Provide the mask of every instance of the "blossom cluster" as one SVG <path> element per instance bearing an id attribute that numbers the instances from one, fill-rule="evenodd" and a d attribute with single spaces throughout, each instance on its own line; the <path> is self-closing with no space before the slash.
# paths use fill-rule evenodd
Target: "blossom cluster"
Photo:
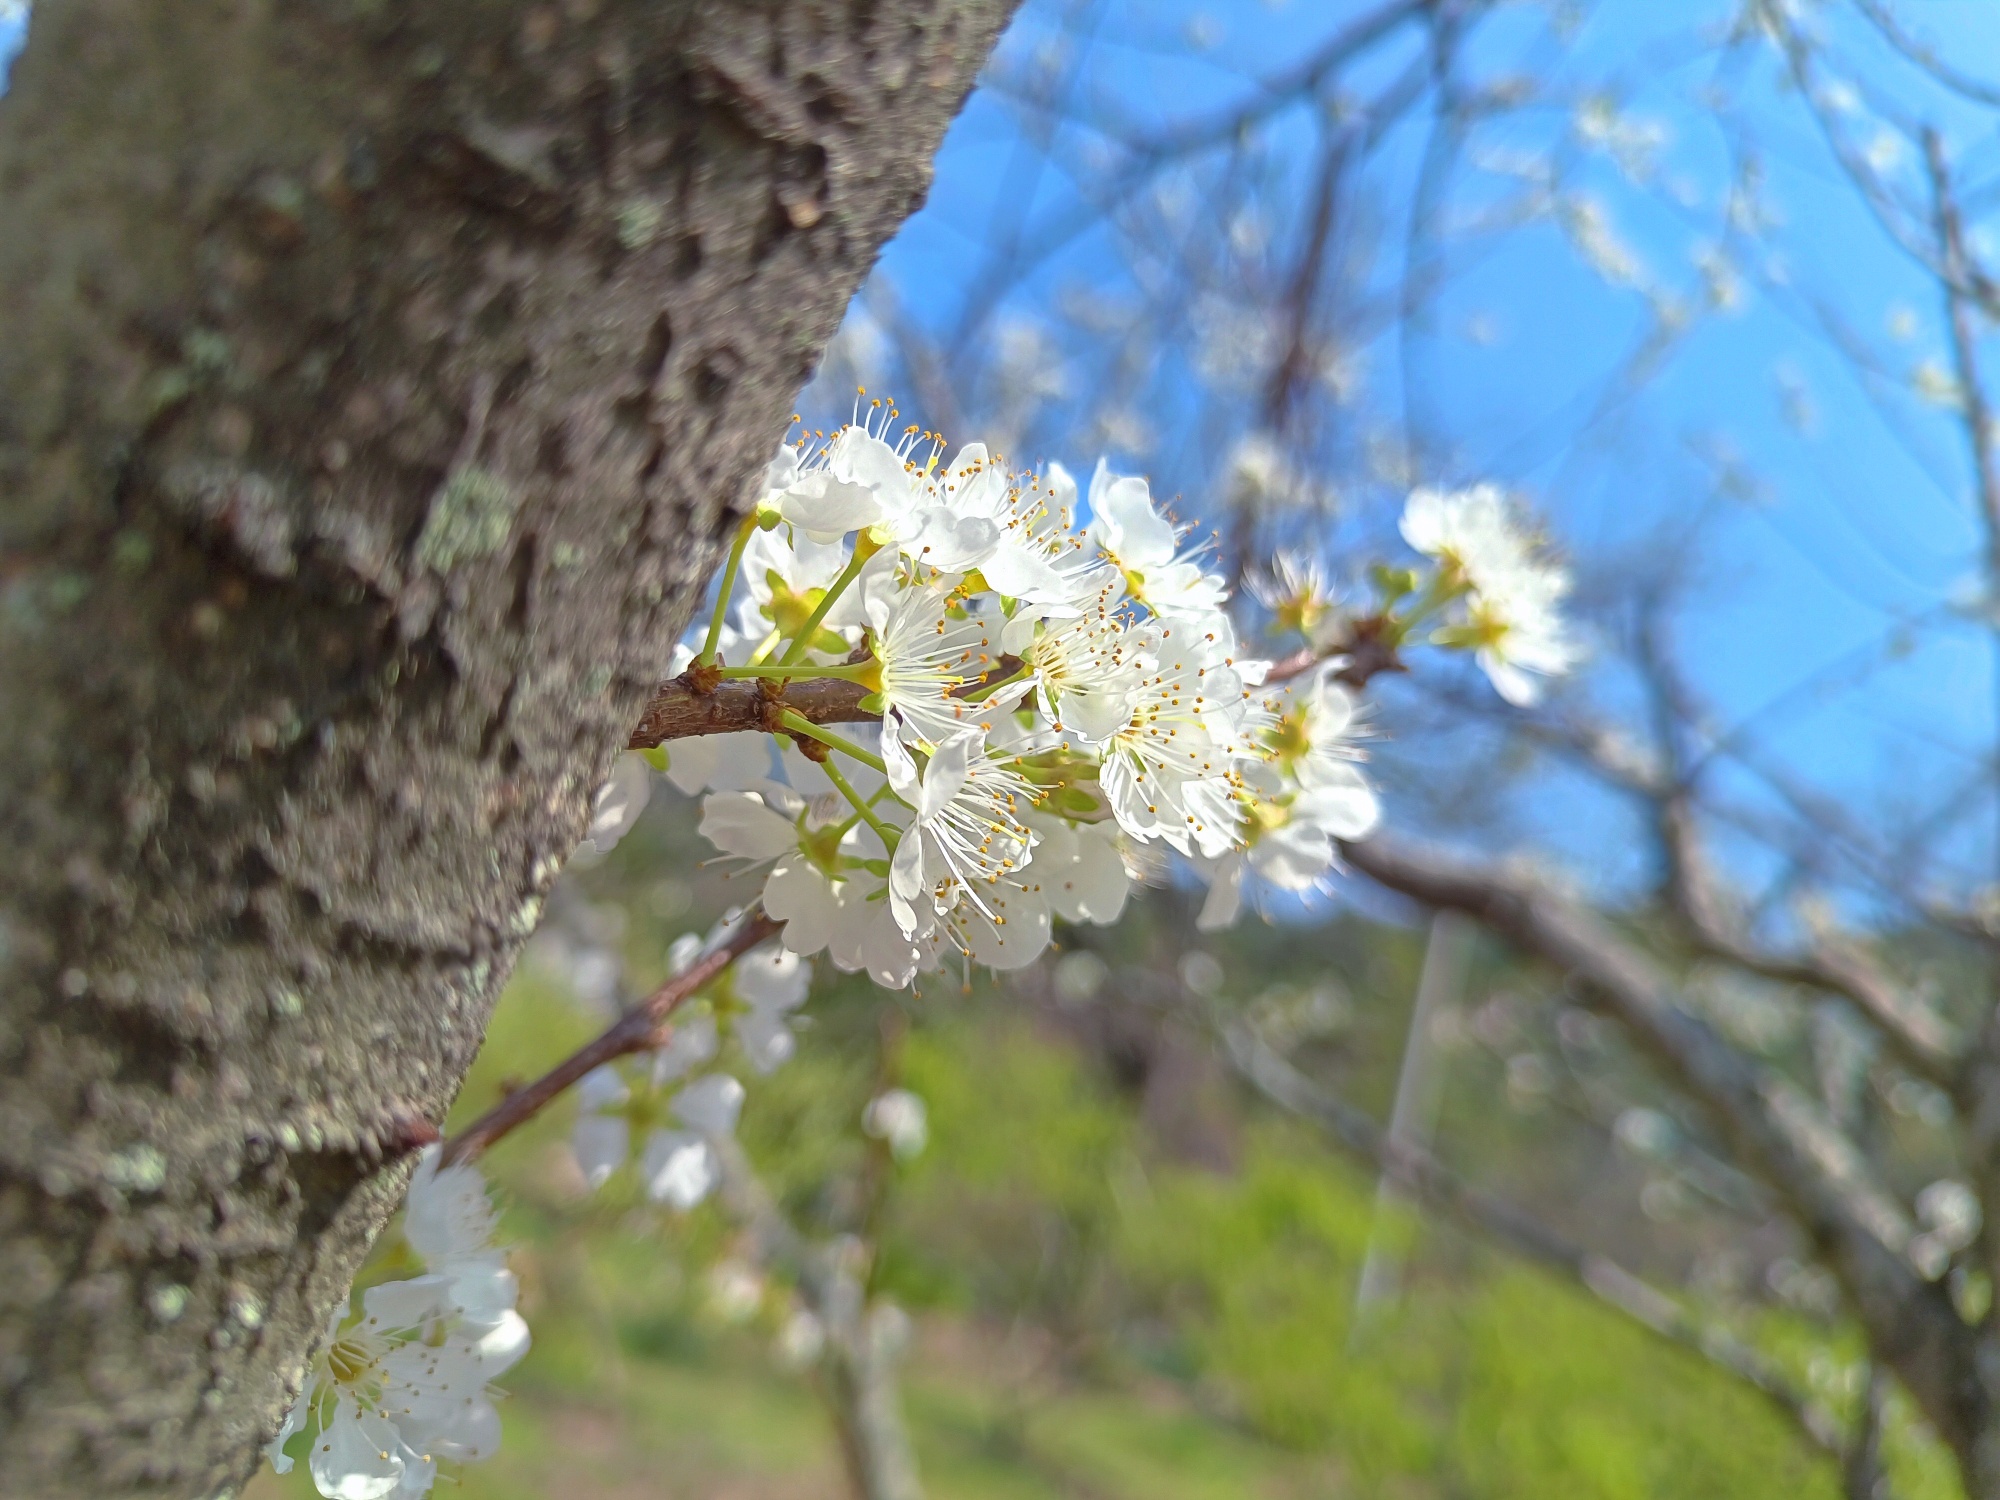
<path id="1" fill-rule="evenodd" d="M 266 1452 L 280 1475 L 294 1467 L 284 1447 L 295 1434 L 311 1429 L 308 1469 L 320 1494 L 340 1500 L 381 1500 L 428 1495 L 437 1477 L 439 1460 L 470 1461 L 490 1456 L 500 1442 L 500 1423 L 489 1386 L 529 1349 L 529 1331 L 516 1309 L 517 1283 L 492 1242 L 494 1216 L 481 1175 L 471 1166 L 440 1167 L 438 1146 L 426 1149 L 410 1184 L 403 1237 L 425 1267 L 423 1274 L 367 1288 L 358 1316 L 347 1305 L 337 1310 L 296 1402 Z"/>
<path id="2" fill-rule="evenodd" d="M 1413 493 L 1401 525 L 1424 568 L 1375 568 L 1377 595 L 1364 609 L 1337 601 L 1315 564 L 1281 556 L 1256 588 L 1273 632 L 1305 643 L 1279 666 L 1240 646 L 1225 579 L 1137 478 L 1097 465 L 1085 495 L 1062 465 L 1020 473 L 976 443 L 946 461 L 943 439 L 913 427 L 893 433 L 894 406 L 875 401 L 864 419 L 782 450 L 735 541 L 706 630 L 679 648 L 676 670 L 708 692 L 730 678 L 760 680 L 773 729 L 678 740 L 661 767 L 684 793 L 703 797 L 700 833 L 762 883 L 756 900 L 781 933 L 705 984 L 642 1063 L 602 1066 L 582 1079 L 573 1154 L 592 1188 L 630 1163 L 651 1200 L 686 1211 L 713 1191 L 746 1093 L 737 1075 L 713 1066 L 729 1044 L 750 1072 L 767 1073 L 791 1057 L 814 954 L 896 989 L 956 957 L 1005 971 L 1032 963 L 1049 945 L 1053 921 L 1113 923 L 1138 872 L 1161 873 L 1172 854 L 1209 887 L 1200 925 L 1233 921 L 1251 879 L 1284 891 L 1309 891 L 1336 867 L 1339 843 L 1371 834 L 1380 809 L 1360 766 L 1361 716 L 1345 682 L 1365 679 L 1350 652 L 1394 653 L 1409 640 L 1470 652 L 1507 700 L 1525 705 L 1579 656 L 1560 613 L 1568 578 L 1537 549 L 1494 487 Z M 424 1273 L 373 1287 L 337 1315 L 269 1455 L 280 1474 L 293 1467 L 285 1443 L 310 1428 L 309 1469 L 322 1495 L 357 1500 L 428 1494 L 440 1461 L 489 1455 L 500 1437 L 490 1384 L 528 1349 L 513 1277 L 491 1244 L 493 1214 L 475 1169 L 443 1166 L 433 1146 L 411 1181 L 404 1234 Z M 599 794 L 582 856 L 599 857 L 634 823 L 651 789 L 643 761 L 626 759 Z M 895 1088 L 870 1101 L 861 1128 L 901 1161 L 921 1151 L 928 1129 L 921 1099 Z M 809 716 L 786 703 L 788 683 L 849 684 L 847 711 Z M 741 910 L 705 938 L 685 937 L 670 956 L 676 974 L 736 939 Z"/>
<path id="3" fill-rule="evenodd" d="M 1572 670 L 1580 657 L 1560 610 L 1570 585 L 1567 573 L 1539 553 L 1511 513 L 1504 495 L 1495 485 L 1482 484 L 1463 491 L 1417 490 L 1410 496 L 1400 528 L 1407 543 L 1439 565 L 1427 601 L 1446 614 L 1429 637 L 1435 645 L 1470 650 L 1501 696 L 1516 706 L 1532 705 L 1540 697 L 1542 678 L 1560 676 Z"/>
<path id="4" fill-rule="evenodd" d="M 899 988 L 956 956 L 1001 970 L 1029 964 L 1047 947 L 1052 921 L 1111 923 L 1121 913 L 1134 869 L 1172 850 L 1219 888 L 1211 915 L 1227 915 L 1247 869 L 1289 890 L 1311 887 L 1335 865 L 1337 840 L 1364 837 L 1377 821 L 1376 801 L 1357 764 L 1355 705 L 1329 662 L 1276 683 L 1269 662 L 1243 651 L 1227 611 L 1228 584 L 1138 479 L 1098 465 L 1085 494 L 1062 465 L 1020 473 L 976 443 L 947 460 L 942 439 L 914 428 L 892 433 L 894 407 L 877 401 L 863 420 L 782 451 L 738 543 L 707 633 L 686 657 L 719 678 L 844 679 L 862 688 L 871 723 L 828 727 L 791 713 L 774 747 L 747 733 L 676 743 L 668 776 L 704 801 L 701 832 L 727 856 L 764 873 L 763 910 L 784 924 L 783 946 Z"/>

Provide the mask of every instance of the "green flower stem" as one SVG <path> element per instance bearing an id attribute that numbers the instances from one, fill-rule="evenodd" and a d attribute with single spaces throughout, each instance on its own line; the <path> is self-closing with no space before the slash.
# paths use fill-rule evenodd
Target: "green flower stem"
<path id="1" fill-rule="evenodd" d="M 821 768 L 836 787 L 855 809 L 857 813 L 879 837 L 889 853 L 894 856 L 900 837 L 872 811 L 869 805 L 851 785 L 832 759 L 821 763 Z"/>
<path id="2" fill-rule="evenodd" d="M 758 513 L 753 510 L 740 524 L 727 559 L 704 645 L 696 660 L 697 664 L 706 665 L 713 662 L 744 551 L 751 536 L 758 528 Z"/>
<path id="3" fill-rule="evenodd" d="M 766 661 L 772 652 L 782 641 L 781 632 L 774 628 L 764 638 L 750 656 L 748 664 L 755 665 Z"/>
<path id="4" fill-rule="evenodd" d="M 1399 615 L 1391 611 L 1387 621 L 1392 632 L 1392 639 L 1388 642 L 1392 647 L 1408 637 L 1425 619 L 1439 612 L 1453 601 L 1471 592 L 1471 584 L 1458 569 L 1440 567 L 1426 588 L 1412 602 L 1407 612 Z"/>
<path id="5" fill-rule="evenodd" d="M 796 662 L 806 651 L 832 605 L 855 579 L 873 552 L 858 545 L 847 565 L 828 588 L 824 595 L 794 639 L 792 645 L 781 660 L 786 665 Z"/>
<path id="6" fill-rule="evenodd" d="M 886 776 L 887 770 L 885 762 L 879 757 L 837 734 L 827 730 L 794 711 L 786 710 L 780 716 L 780 724 L 787 731 L 814 739 L 866 765 Z"/>

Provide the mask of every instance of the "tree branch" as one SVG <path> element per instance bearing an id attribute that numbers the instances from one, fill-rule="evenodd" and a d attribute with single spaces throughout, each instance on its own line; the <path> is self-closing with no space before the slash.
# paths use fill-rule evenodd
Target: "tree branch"
<path id="1" fill-rule="evenodd" d="M 857 1500 L 922 1500 L 922 1488 L 896 1385 L 894 1342 L 867 1293 L 866 1276 L 867 1247 L 847 1235 L 825 1244 L 814 1244 L 791 1223 L 735 1139 L 714 1142 L 721 1168 L 721 1201 L 748 1233 L 756 1259 L 789 1275 L 824 1331 L 825 1344 L 819 1360 L 821 1392 L 833 1417 Z"/>
<path id="2" fill-rule="evenodd" d="M 1805 986 L 1848 999 L 1879 1029 L 1900 1061 L 1913 1072 L 1955 1095 L 1961 1086 L 1963 1054 L 1957 1029 L 1894 982 L 1864 951 L 1833 936 L 1820 934 L 1808 948 L 1793 954 L 1775 954 L 1759 948 L 1745 934 L 1718 889 L 1697 844 L 1690 805 L 1678 795 L 1661 803 L 1660 828 L 1669 850 L 1670 896 L 1691 940 L 1703 953 L 1775 982 Z"/>
<path id="3" fill-rule="evenodd" d="M 761 911 L 753 912 L 729 938 L 619 1017 L 607 1030 L 533 1082 L 511 1092 L 475 1122 L 447 1140 L 441 1156 L 445 1165 L 471 1160 L 533 1116 L 593 1070 L 622 1056 L 658 1048 L 667 1041 L 666 1023 L 677 1008 L 743 954 L 777 934 L 780 925 Z"/>
<path id="4" fill-rule="evenodd" d="M 649 749 L 678 738 L 746 731 L 780 733 L 776 715 L 786 708 L 817 724 L 873 722 L 881 718 L 880 710 L 869 712 L 859 706 L 869 690 L 860 684 L 840 679 L 804 679 L 788 682 L 780 699 L 768 695 L 758 681 L 740 679 L 723 682 L 707 692 L 697 691 L 683 675 L 660 684 L 628 739 L 628 749 Z"/>
<path id="5" fill-rule="evenodd" d="M 1918 1403 L 1963 1459 L 1977 1448 L 1984 1404 L 1975 1370 L 1979 1338 L 1962 1322 L 1942 1291 L 1921 1279 L 1902 1255 L 1911 1230 L 1902 1208 L 1872 1181 L 1859 1151 L 1784 1079 L 1743 1056 L 1705 1023 L 1680 1009 L 1654 963 L 1594 915 L 1556 894 L 1527 872 L 1476 864 L 1379 837 L 1342 848 L 1350 864 L 1379 883 L 1429 906 L 1461 910 L 1577 981 L 1585 997 L 1620 1021 L 1729 1136 L 1745 1166 L 1775 1190 L 1839 1278 L 1878 1358 L 1897 1372 Z"/>
<path id="6" fill-rule="evenodd" d="M 1521 1258 L 1560 1275 L 1668 1342 L 1697 1354 L 1762 1395 L 1823 1451 L 1844 1462 L 1850 1447 L 1834 1414 L 1792 1383 L 1776 1363 L 1720 1325 L 1701 1321 L 1672 1299 L 1611 1260 L 1572 1243 L 1518 1207 L 1471 1187 L 1428 1151 L 1390 1136 L 1363 1112 L 1315 1085 L 1246 1026 L 1225 1029 L 1225 1047 L 1239 1074 L 1275 1104 L 1318 1125 L 1341 1149 L 1379 1169 L 1428 1208 L 1444 1212 L 1475 1232 L 1495 1240 Z"/>

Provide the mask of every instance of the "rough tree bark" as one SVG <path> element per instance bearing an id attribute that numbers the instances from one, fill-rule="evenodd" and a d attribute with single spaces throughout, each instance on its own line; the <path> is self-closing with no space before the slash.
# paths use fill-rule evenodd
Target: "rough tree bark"
<path id="1" fill-rule="evenodd" d="M 0 1472 L 9 1495 L 213 1495 L 241 1483 L 403 1181 L 395 1166 L 445 1110 L 480 1039 L 490 1004 L 711 566 L 716 535 L 783 431 L 790 403 L 879 247 L 926 191 L 930 158 L 1011 6 L 1010 0 L 310 0 L 42 0 L 0 114 L 0 1035 Z"/>

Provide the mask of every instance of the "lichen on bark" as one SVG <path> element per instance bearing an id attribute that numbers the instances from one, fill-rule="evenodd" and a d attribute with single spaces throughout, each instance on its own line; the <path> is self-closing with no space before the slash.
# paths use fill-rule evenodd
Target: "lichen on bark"
<path id="1" fill-rule="evenodd" d="M 431 0 L 419 7 L 360 0 L 42 0 L 0 114 L 0 922 L 0 1468 L 13 1495 L 209 1495 L 240 1484 L 400 1188 L 408 1144 L 450 1104 L 503 978 L 713 563 L 715 539 L 781 434 L 790 403 L 879 247 L 925 191 L 931 155 L 1010 7 L 1006 0 Z"/>

